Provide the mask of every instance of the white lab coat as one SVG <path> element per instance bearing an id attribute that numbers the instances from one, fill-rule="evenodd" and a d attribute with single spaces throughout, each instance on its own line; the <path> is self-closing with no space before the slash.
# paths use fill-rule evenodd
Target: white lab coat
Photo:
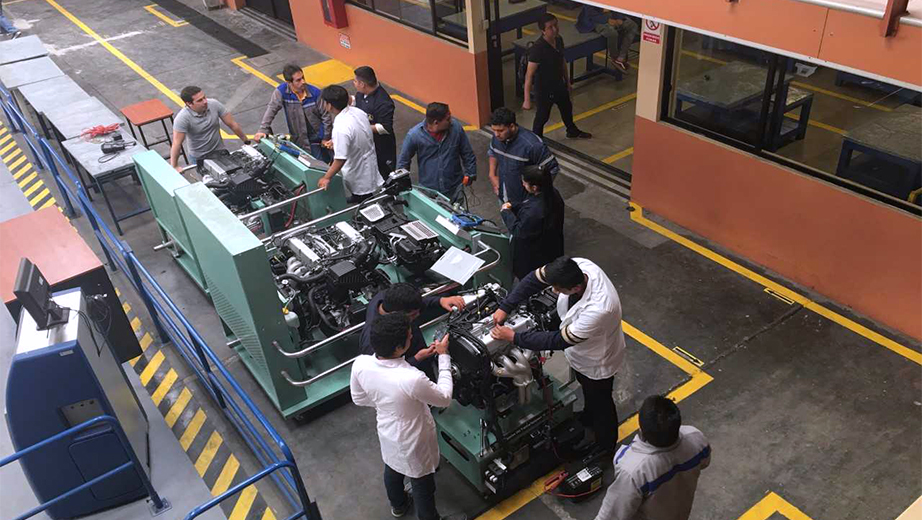
<path id="1" fill-rule="evenodd" d="M 707 439 L 699 430 L 691 426 L 680 426 L 679 439 L 672 447 L 660 448 L 646 442 L 638 433 L 630 444 L 620 447 L 614 457 L 614 480 L 607 491 L 596 520 L 687 520 L 690 514 L 700 472 L 709 465 L 711 450 Z"/>
<path id="2" fill-rule="evenodd" d="M 607 379 L 617 373 L 625 359 L 625 341 L 621 325 L 622 313 L 619 296 L 611 281 L 600 267 L 589 260 L 582 258 L 573 259 L 588 278 L 586 290 L 580 299 L 572 308 L 568 308 L 569 296 L 560 293 L 557 304 L 557 310 L 561 320 L 560 330 L 564 340 L 574 346 L 564 349 L 564 353 L 572 368 L 589 378 L 595 380 Z"/>
<path id="3" fill-rule="evenodd" d="M 450 358 L 447 354 L 438 356 L 439 371 L 438 383 L 434 383 L 421 371 L 407 363 L 405 359 L 379 359 L 375 356 L 361 354 L 353 364 L 351 378 L 351 396 L 356 405 L 376 408 L 377 426 L 383 461 L 394 470 L 408 477 L 417 478 L 436 472 L 440 456 L 435 423 L 428 406 L 447 407 L 452 401 L 453 384 L 450 368 Z"/>

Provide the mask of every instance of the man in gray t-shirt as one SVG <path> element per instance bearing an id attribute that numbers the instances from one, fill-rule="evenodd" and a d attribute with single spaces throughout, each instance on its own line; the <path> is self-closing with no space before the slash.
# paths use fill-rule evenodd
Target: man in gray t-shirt
<path id="1" fill-rule="evenodd" d="M 224 145 L 220 130 L 220 122 L 224 122 L 244 143 L 248 143 L 248 138 L 231 114 L 221 103 L 214 99 L 207 99 L 201 88 L 194 86 L 189 86 L 182 89 L 181 96 L 186 106 L 181 109 L 175 120 L 173 128 L 173 141 L 170 156 L 170 164 L 178 171 L 183 170 L 178 165 L 179 153 L 187 136 L 189 140 L 189 161 L 194 164 L 215 150 L 224 149 Z"/>

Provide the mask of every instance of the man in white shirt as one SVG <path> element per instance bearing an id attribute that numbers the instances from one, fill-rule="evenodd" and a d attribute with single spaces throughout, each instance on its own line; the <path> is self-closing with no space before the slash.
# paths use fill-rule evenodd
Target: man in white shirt
<path id="1" fill-rule="evenodd" d="M 409 364 L 404 357 L 412 342 L 411 319 L 404 313 L 395 312 L 382 315 L 374 322 L 371 332 L 371 342 L 376 355 L 359 355 L 353 364 L 350 384 L 352 398 L 356 405 L 372 407 L 376 410 L 378 435 L 385 467 L 384 482 L 393 517 L 401 517 L 411 508 L 411 500 L 404 488 L 405 477 L 410 477 L 412 488 L 412 500 L 416 502 L 417 517 L 421 520 L 460 519 L 466 520 L 466 516 L 439 517 L 435 503 L 435 474 L 440 458 L 435 423 L 428 406 L 448 407 L 452 400 L 453 385 L 448 352 L 448 335 L 432 345 L 438 355 L 438 380 L 435 384 L 421 371 Z"/>
<path id="2" fill-rule="evenodd" d="M 707 439 L 697 428 L 682 425 L 681 414 L 676 404 L 664 396 L 649 396 L 644 402 L 638 414 L 640 430 L 631 443 L 620 448 L 614 458 L 614 480 L 607 491 L 596 520 L 633 520 L 654 518 L 660 520 L 687 520 L 690 515 L 700 473 L 710 462 L 711 449 Z"/>
<path id="3" fill-rule="evenodd" d="M 332 85 L 322 89 L 321 98 L 325 110 L 333 116 L 332 142 L 334 158 L 326 173 L 318 182 L 318 188 L 326 189 L 333 176 L 342 171 L 344 184 L 351 194 L 347 202 L 358 203 L 369 198 L 384 182 L 378 171 L 377 160 L 372 132 L 367 114 L 360 109 L 349 105 L 350 96 L 342 86 Z"/>
<path id="4" fill-rule="evenodd" d="M 622 311 L 619 297 L 611 281 L 598 265 L 586 259 L 561 257 L 523 278 L 503 301 L 493 317 L 496 327 L 490 332 L 494 338 L 512 342 L 518 346 L 534 351 L 563 351 L 583 390 L 585 406 L 581 420 L 591 426 L 596 445 L 603 450 L 612 451 L 617 441 L 618 422 L 613 393 L 614 376 L 623 364 L 625 355 L 625 342 L 621 325 Z M 502 326 L 509 312 L 549 285 L 558 293 L 557 311 L 561 319 L 560 329 L 556 331 L 530 331 L 515 333 L 511 328 Z"/>

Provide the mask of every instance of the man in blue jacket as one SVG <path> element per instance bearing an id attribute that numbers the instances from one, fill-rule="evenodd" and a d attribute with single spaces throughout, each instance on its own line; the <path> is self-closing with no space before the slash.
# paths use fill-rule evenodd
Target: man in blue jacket
<path id="1" fill-rule="evenodd" d="M 412 128 L 405 137 L 397 163 L 397 169 L 408 169 L 415 154 L 419 172 L 419 184 L 442 193 L 454 203 L 461 198 L 464 186 L 469 185 L 476 179 L 477 172 L 476 157 L 462 126 L 457 120 L 453 119 L 448 104 L 433 102 L 428 105 L 425 120 Z"/>
<path id="2" fill-rule="evenodd" d="M 547 169 L 554 177 L 559 171 L 559 164 L 542 139 L 532 132 L 517 125 L 515 113 L 503 106 L 493 112 L 490 123 L 494 136 L 488 149 L 489 165 L 489 176 L 494 192 L 502 203 L 518 204 L 524 201 L 526 192 L 522 184 L 522 171 L 525 166 L 533 165 Z"/>
<path id="3" fill-rule="evenodd" d="M 278 112 L 283 108 L 292 142 L 303 149 L 308 151 L 316 158 L 328 163 L 331 159 L 328 148 L 332 133 L 332 116 L 322 109 L 320 98 L 321 90 L 314 86 L 306 83 L 303 72 L 298 66 L 289 64 L 283 68 L 284 83 L 278 86 L 273 92 L 258 131 L 254 136 L 257 141 L 272 132 L 271 125 Z"/>

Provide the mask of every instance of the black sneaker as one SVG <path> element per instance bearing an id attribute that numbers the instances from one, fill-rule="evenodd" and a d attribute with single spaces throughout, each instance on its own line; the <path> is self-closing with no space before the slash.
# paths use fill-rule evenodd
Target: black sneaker
<path id="1" fill-rule="evenodd" d="M 629 70 L 630 66 L 627 60 L 616 59 L 614 60 L 610 60 L 613 65 L 617 68 L 623 72 L 627 72 Z"/>
<path id="2" fill-rule="evenodd" d="M 405 503 L 401 508 L 391 507 L 391 513 L 393 517 L 398 518 L 403 517 L 408 512 L 412 509 L 412 496 L 408 495 Z"/>
<path id="3" fill-rule="evenodd" d="M 592 134 L 587 132 L 581 131 L 577 131 L 579 132 L 573 133 L 567 132 L 566 136 L 567 138 L 584 139 L 590 139 L 592 138 Z"/>

